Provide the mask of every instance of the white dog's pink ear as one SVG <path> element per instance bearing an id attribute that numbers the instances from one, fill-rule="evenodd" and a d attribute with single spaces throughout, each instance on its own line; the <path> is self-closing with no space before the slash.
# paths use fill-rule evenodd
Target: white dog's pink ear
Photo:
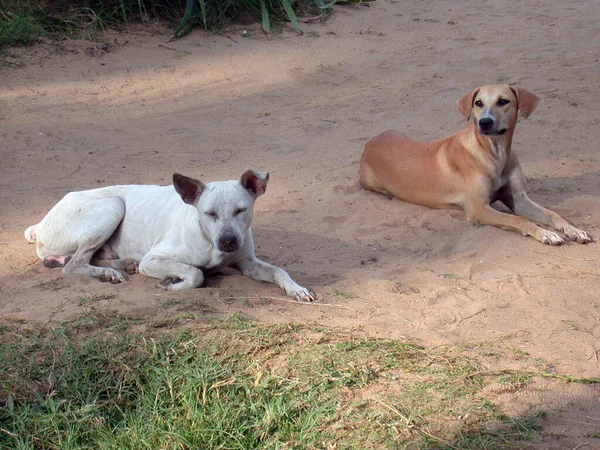
<path id="1" fill-rule="evenodd" d="M 531 113 L 535 110 L 540 100 L 536 95 L 524 89 L 511 87 L 511 89 L 517 98 L 518 104 L 518 108 L 523 118 L 528 118 Z"/>
<path id="2" fill-rule="evenodd" d="M 477 88 L 470 93 L 463 96 L 457 103 L 458 108 L 460 113 L 464 116 L 466 120 L 469 120 L 475 98 L 481 88 Z"/>
<path id="3" fill-rule="evenodd" d="M 257 197 L 265 193 L 266 189 L 269 179 L 269 174 L 265 172 L 255 172 L 251 170 L 247 170 L 247 171 L 243 173 L 240 179 L 240 182 L 242 186 L 253 193 Z"/>
<path id="4" fill-rule="evenodd" d="M 182 200 L 187 204 L 196 205 L 197 202 L 205 187 L 205 185 L 200 181 L 177 173 L 173 173 L 173 184 L 177 193 L 181 196 Z"/>

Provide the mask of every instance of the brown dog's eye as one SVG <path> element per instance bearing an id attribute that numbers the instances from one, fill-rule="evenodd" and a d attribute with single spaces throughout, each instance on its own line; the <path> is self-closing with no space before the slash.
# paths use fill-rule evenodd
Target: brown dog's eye
<path id="1" fill-rule="evenodd" d="M 498 105 L 501 106 L 508 105 L 506 104 L 510 103 L 510 101 L 506 99 L 499 99 L 498 101 Z"/>
<path id="2" fill-rule="evenodd" d="M 475 106 L 481 108 L 479 107 L 483 107 L 483 103 L 479 100 L 477 100 L 474 104 Z"/>

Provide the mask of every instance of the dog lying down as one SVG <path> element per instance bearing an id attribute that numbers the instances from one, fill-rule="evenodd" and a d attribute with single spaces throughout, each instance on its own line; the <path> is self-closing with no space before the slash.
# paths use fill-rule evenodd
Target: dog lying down
<path id="1" fill-rule="evenodd" d="M 387 131 L 367 142 L 360 163 L 360 182 L 363 187 L 380 193 L 393 195 L 405 201 L 435 208 L 463 208 L 469 221 L 517 231 L 526 236 L 531 236 L 544 244 L 559 245 L 564 242 L 563 236 L 569 240 L 583 244 L 591 242 L 592 238 L 584 231 L 573 226 L 556 213 L 539 205 L 530 199 L 525 191 L 525 178 L 516 154 L 512 149 L 512 141 L 519 111 L 525 119 L 534 111 L 539 101 L 538 97 L 526 90 L 504 85 L 481 86 L 457 101 L 459 110 L 467 120 L 473 115 L 473 124 L 459 133 L 429 142 L 411 140 L 396 131 Z M 489 205 L 498 200 L 502 202 L 515 214 L 508 214 L 494 209 Z"/>
<path id="2" fill-rule="evenodd" d="M 204 272 L 214 273 L 226 267 L 233 266 L 252 279 L 275 283 L 296 300 L 314 301 L 315 294 L 294 282 L 285 270 L 259 260 L 255 255 L 251 228 L 255 199 L 265 192 L 270 175 L 248 170 L 237 180 L 204 183 L 175 172 L 172 186 L 136 185 L 120 185 L 69 193 L 52 208 L 40 223 L 26 229 L 25 238 L 31 243 L 35 243 L 37 252 L 46 268 L 62 267 L 64 273 L 82 274 L 114 283 L 126 282 L 129 275 L 139 272 L 146 276 L 160 279 L 158 286 L 170 290 L 177 290 L 199 287 L 204 283 Z"/>

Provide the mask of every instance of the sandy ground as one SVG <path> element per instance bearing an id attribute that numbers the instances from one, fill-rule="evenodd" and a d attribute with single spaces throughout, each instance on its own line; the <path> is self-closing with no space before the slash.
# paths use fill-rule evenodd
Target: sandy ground
<path id="1" fill-rule="evenodd" d="M 168 31 L 158 29 L 106 34 L 101 41 L 46 41 L 28 49 L 16 49 L 21 67 L 0 67 L 0 304 L 3 317 L 44 322 L 63 319 L 88 308 L 81 299 L 93 300 L 96 307 L 147 318 L 182 317 L 200 321 L 240 312 L 265 322 L 297 321 L 322 324 L 388 338 L 416 338 L 429 345 L 488 343 L 529 353 L 544 369 L 574 376 L 600 375 L 600 289 L 598 244 L 549 247 L 509 231 L 467 223 L 462 212 L 429 209 L 365 191 L 358 184 L 358 162 L 367 139 L 391 127 L 415 138 L 430 140 L 456 132 L 467 124 L 455 108 L 456 99 L 481 84 L 508 83 L 527 88 L 543 98 L 540 107 L 517 127 L 514 147 L 527 174 L 529 196 L 598 238 L 600 234 L 599 78 L 600 2 L 590 0 L 581 2 L 431 1 L 379 0 L 370 6 L 339 6 L 326 24 L 304 24 L 301 37 L 290 29 L 267 38 L 257 26 L 230 28 L 228 36 L 197 33 L 167 44 Z M 268 193 L 258 200 L 253 228 L 259 257 L 286 268 L 295 280 L 315 290 L 321 298 L 315 305 L 286 303 L 278 287 L 249 280 L 232 270 L 208 280 L 206 288 L 177 293 L 156 289 L 154 280 L 137 275 L 127 284 L 116 286 L 43 268 L 21 233 L 37 221 L 68 191 L 115 184 L 168 184 L 175 170 L 207 181 L 237 178 L 247 168 L 271 172 Z M 552 411 L 543 448 L 599 442 L 584 436 L 600 432 L 600 393 L 598 389 L 554 386 L 514 401 L 522 406 L 537 402 Z M 514 367 L 518 362 L 499 359 L 495 367 Z"/>

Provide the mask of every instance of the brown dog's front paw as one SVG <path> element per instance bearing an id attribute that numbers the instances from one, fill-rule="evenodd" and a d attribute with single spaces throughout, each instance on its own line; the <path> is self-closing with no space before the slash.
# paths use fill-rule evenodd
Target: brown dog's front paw
<path id="1" fill-rule="evenodd" d="M 539 235 L 537 237 L 540 242 L 546 245 L 558 246 L 563 244 L 564 240 L 561 236 L 554 232 L 549 231 L 544 229 L 540 229 Z"/>
<path id="2" fill-rule="evenodd" d="M 574 227 L 566 228 L 563 231 L 569 240 L 575 242 L 582 244 L 586 244 L 592 242 L 593 238 L 586 232 L 582 230 L 578 229 Z"/>

